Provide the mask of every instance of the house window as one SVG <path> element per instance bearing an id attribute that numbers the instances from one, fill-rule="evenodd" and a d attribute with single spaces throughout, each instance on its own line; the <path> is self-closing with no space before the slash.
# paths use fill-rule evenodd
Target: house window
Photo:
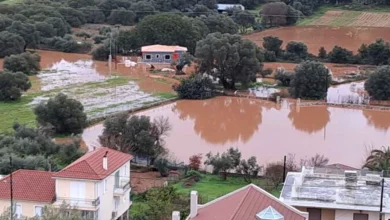
<path id="1" fill-rule="evenodd" d="M 75 205 L 82 204 L 85 200 L 86 190 L 86 186 L 85 182 L 73 181 L 75 182 L 71 182 L 70 187 L 70 193 L 71 205 Z"/>
<path id="2" fill-rule="evenodd" d="M 15 207 L 15 213 L 17 218 L 21 218 L 22 214 L 22 205 L 20 204 L 16 204 Z"/>
<path id="3" fill-rule="evenodd" d="M 368 216 L 369 218 L 368 214 L 354 213 L 353 218 L 353 220 L 368 220 L 369 219 Z"/>
<path id="4" fill-rule="evenodd" d="M 171 56 L 169 55 L 165 55 L 165 60 L 170 60 L 171 58 Z"/>
<path id="5" fill-rule="evenodd" d="M 107 192 L 107 179 L 105 179 L 103 183 L 104 194 L 105 193 Z"/>
<path id="6" fill-rule="evenodd" d="M 42 216 L 43 211 L 43 207 L 41 206 L 35 206 L 35 216 Z"/>
<path id="7" fill-rule="evenodd" d="M 91 211 L 83 210 L 82 209 L 81 214 L 83 220 L 88 220 L 97 219 L 97 212 Z"/>
<path id="8" fill-rule="evenodd" d="M 150 60 L 151 59 L 151 55 L 146 55 L 145 58 L 146 60 Z"/>

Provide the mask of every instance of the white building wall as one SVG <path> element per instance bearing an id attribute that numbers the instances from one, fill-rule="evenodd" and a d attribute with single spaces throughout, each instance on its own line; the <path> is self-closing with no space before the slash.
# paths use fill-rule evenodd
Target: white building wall
<path id="1" fill-rule="evenodd" d="M 353 214 L 356 213 L 368 214 L 369 216 L 369 220 L 378 220 L 379 218 L 379 211 L 377 212 L 369 212 L 361 211 L 363 212 L 358 211 L 346 210 L 335 210 L 335 219 L 338 220 L 353 220 Z"/>

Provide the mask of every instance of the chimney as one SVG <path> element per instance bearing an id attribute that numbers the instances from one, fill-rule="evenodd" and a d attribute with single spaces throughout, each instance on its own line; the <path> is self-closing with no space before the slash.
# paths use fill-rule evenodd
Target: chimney
<path id="1" fill-rule="evenodd" d="M 193 218 L 197 216 L 198 206 L 198 192 L 196 191 L 191 191 L 190 204 L 190 218 Z"/>
<path id="2" fill-rule="evenodd" d="M 173 211 L 172 214 L 172 220 L 180 220 L 180 212 L 178 211 Z"/>
<path id="3" fill-rule="evenodd" d="M 351 171 L 348 170 L 344 171 L 345 178 L 346 188 L 352 188 L 356 186 L 357 184 L 358 176 L 357 171 Z"/>
<path id="4" fill-rule="evenodd" d="M 108 170 L 108 161 L 107 156 L 108 152 L 107 150 L 103 158 L 103 169 Z"/>

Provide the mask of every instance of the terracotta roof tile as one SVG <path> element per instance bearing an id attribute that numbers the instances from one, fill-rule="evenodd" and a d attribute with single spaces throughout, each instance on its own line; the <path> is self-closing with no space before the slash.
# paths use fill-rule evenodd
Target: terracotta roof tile
<path id="1" fill-rule="evenodd" d="M 53 177 L 83 179 L 100 180 L 105 178 L 111 174 L 120 167 L 127 162 L 133 158 L 133 156 L 129 154 L 123 153 L 106 147 L 102 147 L 87 153 L 74 162 L 55 174 Z M 103 157 L 107 151 L 108 168 L 107 170 L 103 169 Z"/>
<path id="2" fill-rule="evenodd" d="M 257 214 L 270 206 L 283 215 L 285 220 L 305 220 L 305 216 L 298 210 L 284 203 L 258 187 L 252 184 L 251 184 L 223 197 L 222 197 L 199 207 L 197 216 L 190 220 L 257 220 L 256 215 Z"/>
<path id="3" fill-rule="evenodd" d="M 168 52 L 183 51 L 187 51 L 187 49 L 188 48 L 179 46 L 173 45 L 175 46 L 163 45 L 157 45 L 159 44 L 155 45 L 144 46 L 141 48 L 141 52 Z"/>
<path id="4" fill-rule="evenodd" d="M 42 171 L 32 170 L 24 170 L 20 169 L 12 173 L 13 192 L 13 196 L 15 200 L 21 200 L 36 201 L 41 202 L 50 203 L 54 200 L 55 196 L 55 180 L 52 178 L 53 172 Z M 11 196 L 10 191 L 10 175 L 8 175 L 0 180 L 0 199 L 10 199 Z"/>

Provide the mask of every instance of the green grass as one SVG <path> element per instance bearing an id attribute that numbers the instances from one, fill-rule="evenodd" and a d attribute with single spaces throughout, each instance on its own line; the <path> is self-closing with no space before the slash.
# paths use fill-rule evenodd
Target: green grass
<path id="1" fill-rule="evenodd" d="M 140 79 L 136 78 L 133 78 L 121 76 L 117 76 L 119 77 L 113 77 L 108 79 L 103 82 L 91 82 L 83 84 L 82 87 L 84 87 L 88 89 L 99 88 L 111 88 L 117 86 L 125 85 L 128 84 L 129 81 L 136 81 Z M 79 85 L 75 85 L 79 87 L 81 86 Z"/>
<path id="2" fill-rule="evenodd" d="M 153 81 L 165 84 L 172 84 L 172 83 L 165 79 L 161 78 L 154 78 Z"/>
<path id="3" fill-rule="evenodd" d="M 183 180 L 178 183 L 174 184 L 174 187 L 179 191 L 177 192 L 183 193 L 188 195 L 192 190 L 198 191 L 203 203 L 208 202 L 224 195 L 240 188 L 248 184 L 243 178 L 237 177 L 228 177 L 226 181 L 222 180 L 219 176 L 215 175 L 205 174 L 207 175 L 203 175 L 200 181 L 195 183 L 195 185 L 189 188 L 183 188 L 183 184 L 185 180 Z M 257 179 L 252 182 L 260 187 L 265 184 L 265 181 L 261 179 Z M 279 197 L 281 188 L 271 192 L 274 196 Z"/>
<path id="4" fill-rule="evenodd" d="M 175 98 L 178 96 L 174 93 L 168 92 L 162 92 L 158 93 L 154 93 L 153 96 L 159 97 L 163 99 L 168 99 Z"/>
<path id="5" fill-rule="evenodd" d="M 262 9 L 264 5 L 265 4 L 261 4 L 257 6 L 253 9 L 247 11 L 249 11 L 249 12 L 257 16 L 259 16 L 259 13 Z"/>
<path id="6" fill-rule="evenodd" d="M 0 102 L 0 133 L 8 132 L 12 132 L 12 126 L 15 121 L 32 127 L 36 126 L 35 116 L 31 107 L 27 105 L 30 103 L 36 95 L 34 94 L 27 94 L 20 99 L 16 101 L 10 102 Z"/>
<path id="7" fill-rule="evenodd" d="M 19 4 L 23 2 L 25 0 L 6 0 L 1 2 L 0 3 L 1 4 L 10 5 Z"/>

